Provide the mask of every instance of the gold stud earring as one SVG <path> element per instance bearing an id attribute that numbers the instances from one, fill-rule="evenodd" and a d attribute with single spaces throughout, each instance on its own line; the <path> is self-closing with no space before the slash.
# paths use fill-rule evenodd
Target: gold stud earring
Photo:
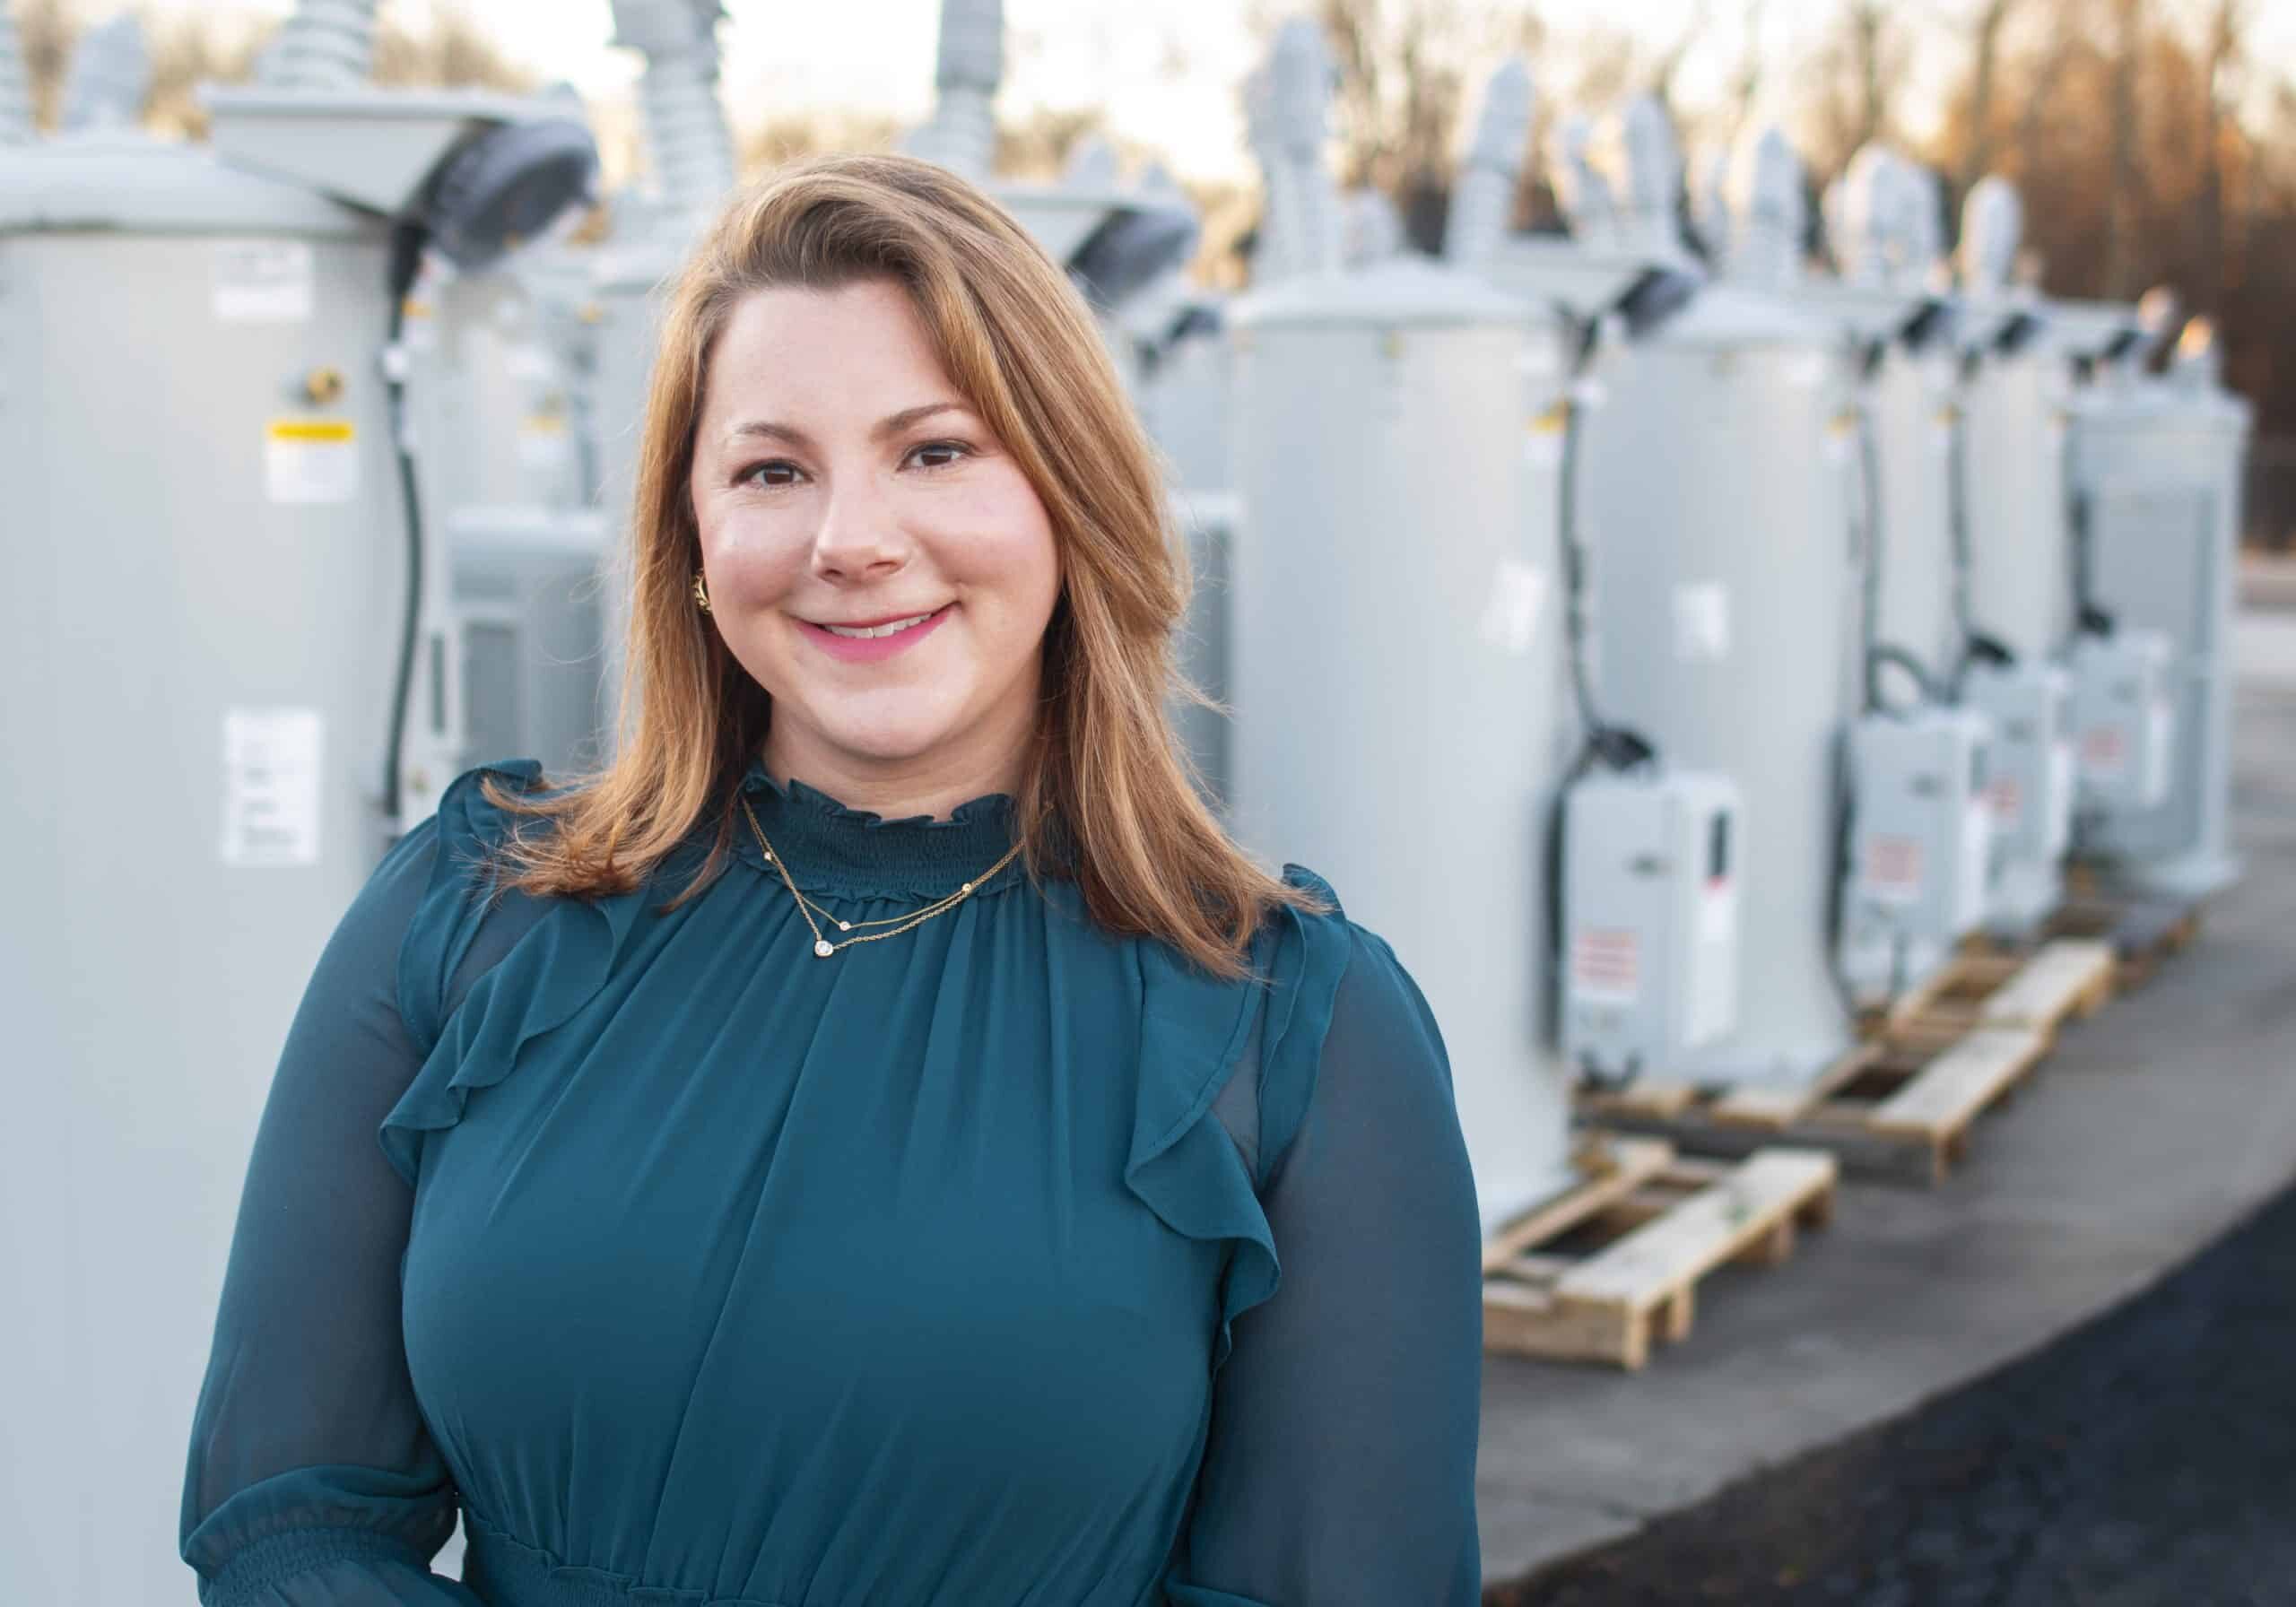
<path id="1" fill-rule="evenodd" d="M 707 588 L 704 572 L 698 569 L 694 573 L 691 592 L 694 600 L 700 612 L 706 614 L 711 613 L 713 610 Z"/>

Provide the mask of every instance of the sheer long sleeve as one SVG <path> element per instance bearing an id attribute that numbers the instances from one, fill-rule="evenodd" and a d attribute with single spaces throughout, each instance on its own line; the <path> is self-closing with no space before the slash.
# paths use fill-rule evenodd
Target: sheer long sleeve
<path id="1" fill-rule="evenodd" d="M 427 821 L 394 848 L 337 927 L 315 970 L 284 1046 L 256 1140 L 235 1231 L 207 1372 L 195 1413 L 180 1518 L 180 1549 L 207 1607 L 482 1607 L 475 1594 L 428 1568 L 456 1526 L 456 1490 L 417 1409 L 401 1338 L 400 1275 L 413 1194 L 379 1149 L 377 1128 L 417 1070 L 422 1056 L 403 1022 L 395 985 L 402 942 L 439 866 L 438 825 Z"/>
<path id="2" fill-rule="evenodd" d="M 1277 1292 L 1235 1320 L 1233 1351 L 1217 1376 L 1206 1454 L 1167 1593 L 1176 1607 L 1470 1607 L 1481 1595 L 1474 1487 L 1481 1369 L 1480 1230 L 1474 1188 L 1439 1033 L 1423 998 L 1383 941 L 1357 928 L 1304 1116 L 1260 1192 L 1282 1264 Z"/>

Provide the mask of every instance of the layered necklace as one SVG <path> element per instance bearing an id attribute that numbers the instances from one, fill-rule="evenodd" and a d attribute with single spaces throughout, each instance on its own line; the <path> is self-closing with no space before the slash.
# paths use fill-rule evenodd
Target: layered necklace
<path id="1" fill-rule="evenodd" d="M 1022 844 L 1017 841 L 995 865 L 978 878 L 962 882 L 959 890 L 910 914 L 874 920 L 849 921 L 838 917 L 801 892 L 780 856 L 771 847 L 745 795 L 740 798 L 744 815 L 768 864 L 773 867 L 789 890 L 814 938 L 813 953 L 824 960 L 852 945 L 898 936 L 958 906 L 1004 870 L 1022 851 Z M 860 928 L 885 927 L 889 930 L 867 932 L 833 942 L 826 937 L 815 914 L 843 934 Z"/>

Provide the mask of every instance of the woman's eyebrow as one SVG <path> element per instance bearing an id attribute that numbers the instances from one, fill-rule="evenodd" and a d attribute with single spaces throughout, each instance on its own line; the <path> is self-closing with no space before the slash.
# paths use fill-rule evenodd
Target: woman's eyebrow
<path id="1" fill-rule="evenodd" d="M 796 426 L 770 420 L 746 420 L 733 425 L 726 433 L 728 441 L 759 438 L 778 440 L 801 448 L 812 449 L 815 444 L 804 430 Z M 950 401 L 935 401 L 915 405 L 887 416 L 872 429 L 872 438 L 881 440 L 898 434 L 921 421 L 944 412 L 969 412 L 961 404 Z"/>

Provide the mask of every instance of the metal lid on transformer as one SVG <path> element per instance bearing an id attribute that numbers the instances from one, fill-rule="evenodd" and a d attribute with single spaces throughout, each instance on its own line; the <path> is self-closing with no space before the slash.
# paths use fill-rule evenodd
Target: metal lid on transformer
<path id="1" fill-rule="evenodd" d="M 238 169 L 204 147 L 160 141 L 135 126 L 150 75 L 149 57 L 135 18 L 126 14 L 85 35 L 73 62 L 65 94 L 65 133 L 53 140 L 11 143 L 8 138 L 10 83 L 22 81 L 13 23 L 0 10 L 0 232 L 107 232 L 260 235 L 357 239 L 372 235 L 375 223 L 297 185 Z"/>
<path id="2" fill-rule="evenodd" d="M 1519 301 L 1489 286 L 1482 279 L 1416 254 L 1404 254 L 1352 272 L 1296 275 L 1254 291 L 1232 303 L 1228 317 L 1235 326 L 1254 329 L 1312 326 L 1428 327 L 1501 324 L 1521 326 L 1525 315 Z"/>

